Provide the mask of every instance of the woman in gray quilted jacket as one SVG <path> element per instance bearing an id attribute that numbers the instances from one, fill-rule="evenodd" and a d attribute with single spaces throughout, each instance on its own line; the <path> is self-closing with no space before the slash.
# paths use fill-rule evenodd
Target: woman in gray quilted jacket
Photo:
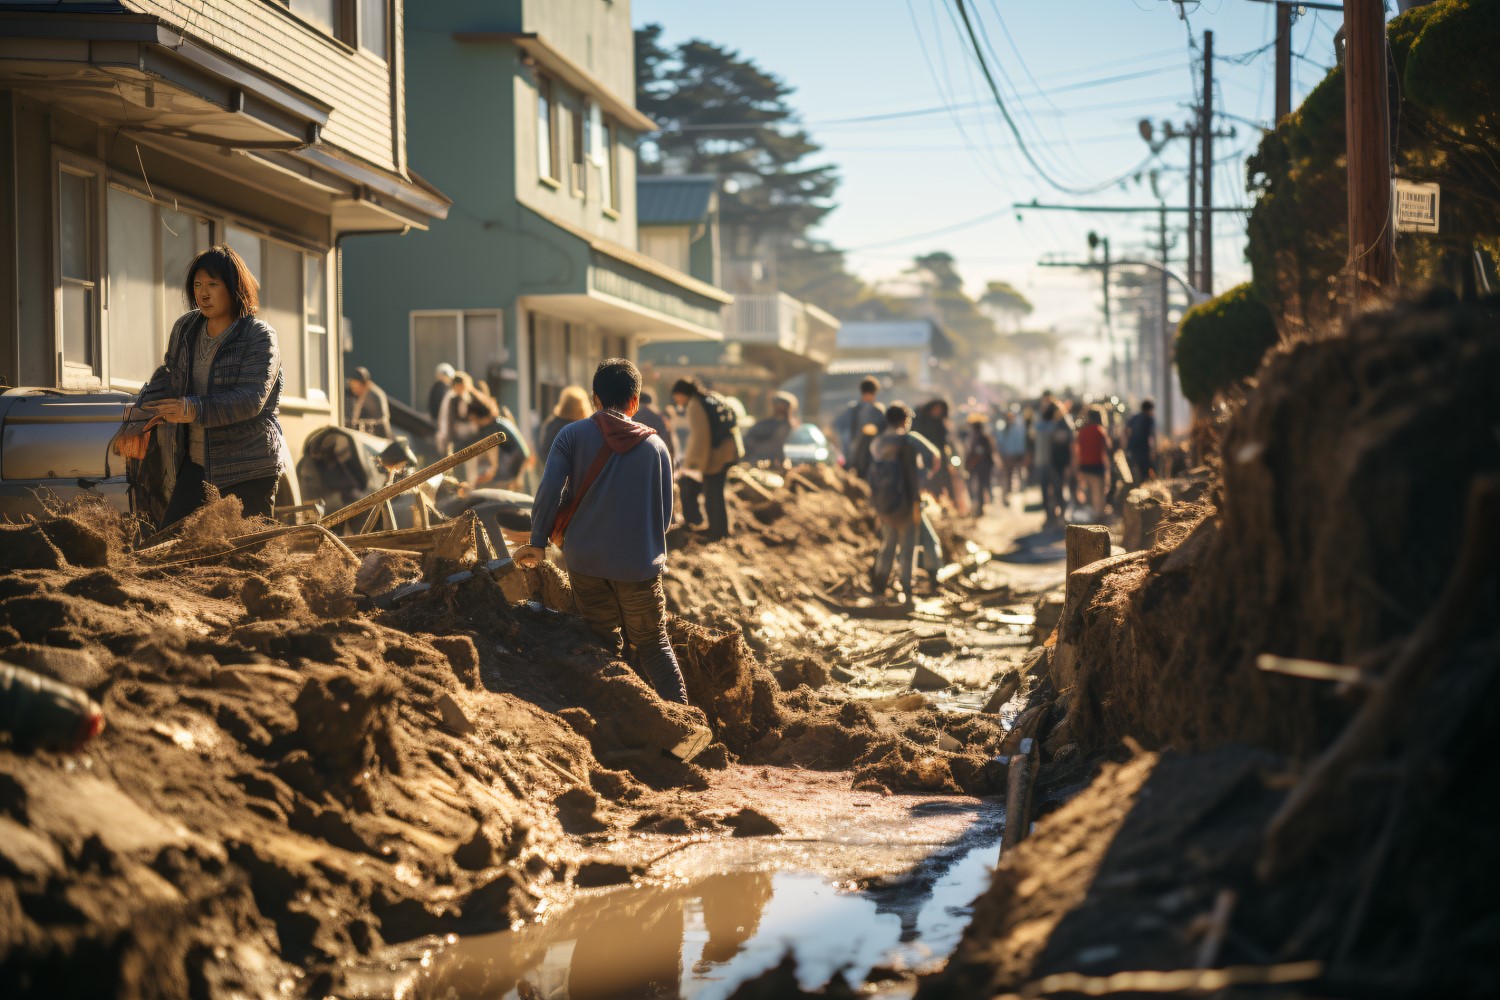
<path id="1" fill-rule="evenodd" d="M 275 331 L 257 316 L 259 285 L 242 259 L 227 245 L 217 245 L 198 255 L 187 270 L 184 292 L 195 307 L 174 323 L 163 363 L 142 390 L 128 419 L 132 424 L 117 439 L 116 451 L 128 458 L 145 459 L 153 426 L 156 444 L 161 448 L 168 500 L 161 526 L 173 524 L 204 504 L 209 484 L 221 494 L 239 497 L 245 516 L 271 517 L 283 465 L 284 440 L 277 414 L 284 379 Z"/>

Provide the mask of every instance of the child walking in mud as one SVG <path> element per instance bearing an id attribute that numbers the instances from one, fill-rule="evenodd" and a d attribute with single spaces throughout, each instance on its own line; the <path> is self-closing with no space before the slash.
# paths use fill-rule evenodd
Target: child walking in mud
<path id="1" fill-rule="evenodd" d="M 593 417 L 563 426 L 552 444 L 534 501 L 531 544 L 516 549 L 512 558 L 522 568 L 535 568 L 544 557 L 549 538 L 561 546 L 578 609 L 589 626 L 617 656 L 623 655 L 625 640 L 635 647 L 645 672 L 662 699 L 687 704 L 684 681 L 666 630 L 666 607 L 661 577 L 666 561 L 666 532 L 673 510 L 672 460 L 658 433 L 633 419 L 640 405 L 641 373 L 631 361 L 619 358 L 602 361 L 593 378 Z"/>

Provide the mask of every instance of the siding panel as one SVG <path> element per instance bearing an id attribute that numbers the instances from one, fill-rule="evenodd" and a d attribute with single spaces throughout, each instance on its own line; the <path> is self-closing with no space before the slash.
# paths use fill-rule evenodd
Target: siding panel
<path id="1" fill-rule="evenodd" d="M 384 168 L 402 173 L 404 165 L 396 160 L 397 123 L 393 120 L 391 67 L 363 51 L 352 52 L 318 30 L 300 22 L 272 0 L 127 0 L 126 6 L 141 13 L 156 15 L 183 31 L 333 106 L 322 141 Z M 392 58 L 399 58 L 402 2 L 397 0 L 393 17 Z"/>

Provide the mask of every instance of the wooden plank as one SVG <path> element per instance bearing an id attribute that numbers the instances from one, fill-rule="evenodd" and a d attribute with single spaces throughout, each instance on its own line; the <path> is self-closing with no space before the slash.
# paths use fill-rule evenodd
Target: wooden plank
<path id="1" fill-rule="evenodd" d="M 328 527 L 341 523 L 408 491 L 414 489 L 431 478 L 446 472 L 502 444 L 507 438 L 503 432 L 496 432 L 483 439 L 375 492 L 323 517 L 318 523 Z"/>

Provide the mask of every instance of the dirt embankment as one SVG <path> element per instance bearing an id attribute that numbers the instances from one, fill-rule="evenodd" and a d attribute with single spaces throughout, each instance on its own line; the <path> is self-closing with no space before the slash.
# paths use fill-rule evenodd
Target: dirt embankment
<path id="1" fill-rule="evenodd" d="M 1500 986 L 1493 959 L 1500 937 L 1490 900 L 1500 885 L 1500 864 L 1490 842 L 1500 809 L 1490 745 L 1500 711 L 1500 677 L 1494 669 L 1500 619 L 1500 432 L 1489 397 L 1500 362 L 1500 311 L 1438 303 L 1402 307 L 1356 320 L 1343 338 L 1298 345 L 1270 359 L 1226 433 L 1208 508 L 1149 552 L 1097 568 L 1057 637 L 1074 645 L 1076 675 L 1060 679 L 1056 717 L 1092 755 L 1114 756 L 1085 791 L 1039 823 L 1033 837 L 1004 858 L 955 959 L 918 995 L 1104 995 L 1128 987 L 1112 974 L 1135 969 L 1182 973 L 1132 984 L 1161 992 L 1281 980 L 1280 994 L 1492 996 Z M 1225 976 L 1195 979 L 1193 970 L 1223 968 Z"/>
<path id="2" fill-rule="evenodd" d="M 776 664 L 838 648 L 808 644 L 795 615 L 784 620 L 787 640 L 768 643 L 751 614 L 769 613 L 869 558 L 857 488 L 836 474 L 768 500 L 734 501 L 745 530 L 726 546 L 686 541 L 674 557 L 673 602 L 722 600 L 703 625 L 680 616 L 671 625 L 695 708 L 661 703 L 627 663 L 612 660 L 572 614 L 565 579 L 552 567 L 497 583 L 484 573 L 380 613 L 366 599 L 420 574 L 418 559 L 397 555 L 362 560 L 325 539 L 314 552 L 287 538 L 228 553 L 224 541 L 252 530 L 231 498 L 204 509 L 169 548 L 131 553 L 125 524 L 101 507 L 80 504 L 39 523 L 0 528 L 0 657 L 85 689 L 103 705 L 109 728 L 77 757 L 0 751 L 0 977 L 23 995 L 323 995 L 344 990 L 351 970 L 447 934 L 506 927 L 571 887 L 627 882 L 636 871 L 606 848 L 643 831 L 714 836 L 766 831 L 753 815 L 698 815 L 690 797 L 734 758 L 826 768 L 860 767 L 866 780 L 897 791 L 978 788 L 981 765 L 998 746 L 999 721 L 958 727 L 934 713 L 870 712 L 829 688 L 785 690 L 745 640 L 750 634 Z M 687 764 L 663 753 L 706 722 L 716 742 Z M 724 595 L 752 596 L 738 616 Z M 957 743 L 937 748 L 940 727 Z"/>

